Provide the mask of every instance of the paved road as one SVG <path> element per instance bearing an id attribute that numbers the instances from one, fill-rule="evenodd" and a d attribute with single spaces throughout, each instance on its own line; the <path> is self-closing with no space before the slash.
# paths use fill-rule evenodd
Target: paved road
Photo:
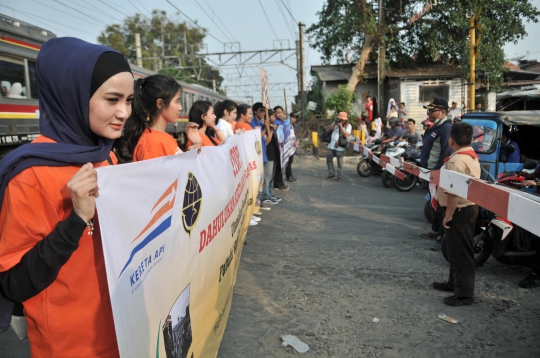
<path id="1" fill-rule="evenodd" d="M 264 214 L 261 224 L 250 229 L 240 264 L 231 312 L 219 354 L 219 358 L 250 357 L 288 357 L 296 354 L 292 348 L 281 348 L 280 334 L 292 334 L 310 345 L 310 350 L 304 357 L 499 357 L 540 357 L 539 324 L 540 309 L 539 290 L 525 290 L 517 287 L 517 282 L 528 273 L 527 269 L 502 265 L 490 259 L 483 268 L 477 270 L 476 305 L 464 307 L 448 307 L 441 300 L 447 294 L 431 289 L 430 282 L 448 277 L 448 266 L 440 253 L 429 250 L 433 242 L 419 238 L 418 233 L 429 227 L 422 214 L 424 192 L 420 188 L 405 194 L 383 187 L 379 177 L 361 178 L 356 172 L 355 163 L 346 164 L 344 182 L 326 181 L 325 160 L 304 159 L 296 158 L 294 166 L 300 180 L 287 192 L 275 192 L 284 200 Z M 0 358 L 29 357 L 27 341 L 18 341 L 11 330 L 0 334 Z M 436 318 L 439 312 L 461 321 L 453 326 Z"/>
<path id="2" fill-rule="evenodd" d="M 295 335 L 311 347 L 305 357 L 454 357 L 540 357 L 539 324 L 540 309 L 539 290 L 518 289 L 517 282 L 528 274 L 529 269 L 501 265 L 492 259 L 477 271 L 476 290 L 477 305 L 462 307 L 448 307 L 441 300 L 449 294 L 431 289 L 431 281 L 447 279 L 449 267 L 440 253 L 430 250 L 433 242 L 418 237 L 418 233 L 429 228 L 422 212 L 424 191 L 419 188 L 407 194 L 384 188 L 379 177 L 361 178 L 356 172 L 355 162 L 346 165 L 343 183 L 326 180 L 325 161 L 308 158 L 294 162 L 300 181 L 287 192 L 276 192 L 284 200 L 269 212 L 263 213 L 261 224 L 250 229 L 240 264 L 230 317 L 218 357 L 287 357 L 295 354 L 291 348 L 281 348 L 279 336 L 285 334 Z M 461 321 L 456 326 L 436 318 L 440 312 Z"/>

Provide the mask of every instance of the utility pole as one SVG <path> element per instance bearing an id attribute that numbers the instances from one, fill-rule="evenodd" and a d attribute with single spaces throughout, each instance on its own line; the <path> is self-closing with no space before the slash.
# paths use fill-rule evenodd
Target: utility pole
<path id="1" fill-rule="evenodd" d="M 469 81 L 470 85 L 469 90 L 469 110 L 470 112 L 474 111 L 475 107 L 475 48 L 475 16 L 470 17 L 470 66 Z"/>
<path id="2" fill-rule="evenodd" d="M 135 33 L 136 50 L 137 66 L 142 67 L 143 67 L 142 57 L 141 44 L 140 33 Z"/>
<path id="3" fill-rule="evenodd" d="M 377 70 L 378 75 L 377 82 L 377 111 L 380 118 L 385 118 L 385 114 L 381 113 L 381 108 L 385 108 L 382 104 L 382 98 L 381 96 L 383 91 L 382 89 L 384 81 L 384 68 L 385 56 L 384 45 L 382 44 L 381 37 L 382 39 L 381 33 L 384 20 L 384 8 L 383 10 L 384 5 L 383 0 L 379 0 L 378 9 L 378 15 L 379 37 L 378 51 Z"/>
<path id="4" fill-rule="evenodd" d="M 301 93 L 301 118 L 302 126 L 304 123 L 304 104 L 305 88 L 305 84 L 304 51 L 305 45 L 304 40 L 304 36 L 305 24 L 301 22 L 299 24 L 300 50 L 300 72 L 301 90 L 300 95 Z"/>
<path id="5" fill-rule="evenodd" d="M 475 110 L 475 90 L 476 84 L 475 63 L 475 59 L 477 56 L 481 60 L 481 54 L 478 48 L 481 41 L 481 34 L 476 40 L 476 29 L 480 32 L 482 31 L 482 26 L 479 22 L 479 18 L 482 12 L 481 6 L 475 15 L 471 16 L 470 21 L 470 72 L 469 76 L 470 92 L 470 110 L 471 112 Z"/>

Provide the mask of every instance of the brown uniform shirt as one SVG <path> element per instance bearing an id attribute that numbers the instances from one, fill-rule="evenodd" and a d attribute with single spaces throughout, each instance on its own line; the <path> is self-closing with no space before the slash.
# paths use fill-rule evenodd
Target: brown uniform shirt
<path id="1" fill-rule="evenodd" d="M 443 165 L 442 169 L 449 170 L 468 175 L 478 179 L 480 178 L 481 171 L 480 164 L 477 158 L 463 152 L 475 152 L 471 147 L 465 147 L 458 150 L 452 154 L 447 162 Z M 437 188 L 437 194 L 440 205 L 446 208 L 448 201 L 448 194 L 454 194 L 451 192 L 440 187 Z M 460 197 L 457 204 L 457 208 L 463 208 L 471 205 L 475 205 L 474 203 L 464 198 Z"/>

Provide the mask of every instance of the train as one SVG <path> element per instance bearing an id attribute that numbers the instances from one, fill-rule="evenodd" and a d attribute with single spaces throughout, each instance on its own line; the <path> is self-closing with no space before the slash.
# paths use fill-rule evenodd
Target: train
<path id="1" fill-rule="evenodd" d="M 0 159 L 19 145 L 31 142 L 39 136 L 39 98 L 36 74 L 36 59 L 42 44 L 57 36 L 50 31 L 5 15 L 0 14 L 0 84 L 1 88 L 0 99 Z M 169 124 L 166 129 L 179 143 L 181 149 L 185 143 L 185 128 L 188 121 L 188 114 L 192 104 L 198 100 L 207 100 L 215 104 L 220 101 L 228 99 L 237 103 L 241 102 L 215 92 L 201 85 L 178 81 L 183 88 L 182 103 L 183 111 L 177 123 Z M 149 76 L 157 72 L 130 64 L 135 79 Z M 129 161 L 122 139 L 116 141 L 114 150 L 121 161 Z"/>

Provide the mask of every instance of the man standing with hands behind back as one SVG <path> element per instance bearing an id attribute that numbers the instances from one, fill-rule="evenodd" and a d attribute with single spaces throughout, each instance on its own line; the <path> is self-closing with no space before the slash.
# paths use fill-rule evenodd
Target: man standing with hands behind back
<path id="1" fill-rule="evenodd" d="M 444 303 L 454 306 L 471 305 L 474 300 L 475 263 L 474 259 L 473 242 L 476 221 L 478 216 L 478 206 L 469 200 L 460 197 L 444 189 L 439 186 L 437 190 L 438 199 L 444 213 L 443 225 L 445 230 L 446 251 L 450 267 L 450 273 L 448 282 L 433 282 L 433 287 L 438 290 L 454 292 L 454 296 L 444 297 Z M 442 168 L 447 170 L 465 174 L 478 179 L 481 172 L 480 164 L 477 156 L 471 146 L 473 134 L 473 127 L 467 123 L 456 123 L 452 127 L 448 142 L 454 152 L 449 158 L 445 159 L 445 163 Z"/>

